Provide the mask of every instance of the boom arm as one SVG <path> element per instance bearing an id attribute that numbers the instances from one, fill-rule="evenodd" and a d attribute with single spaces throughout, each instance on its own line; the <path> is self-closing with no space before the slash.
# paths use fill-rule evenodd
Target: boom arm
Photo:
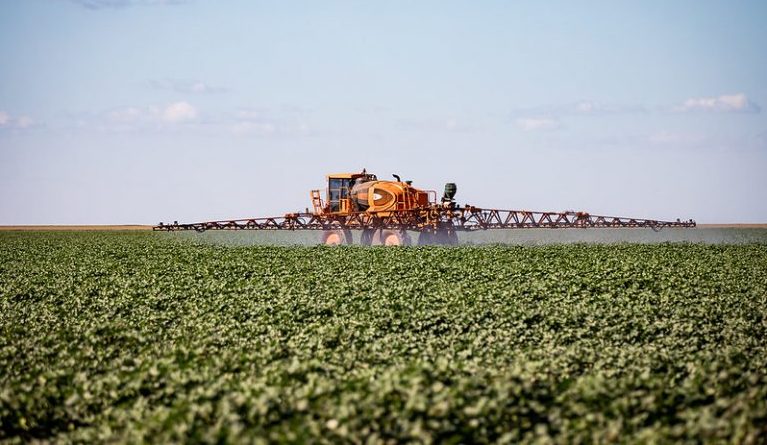
<path id="1" fill-rule="evenodd" d="M 484 209 L 471 206 L 460 207 L 432 206 L 418 209 L 389 212 L 388 217 L 359 212 L 344 215 L 334 214 L 292 213 L 281 217 L 252 218 L 179 224 L 167 224 L 161 223 L 152 229 L 156 231 L 173 231 L 194 230 L 200 232 L 208 230 L 298 230 L 365 229 L 427 230 L 430 228 L 448 227 L 456 231 L 470 231 L 494 229 L 569 228 L 650 228 L 656 231 L 668 227 L 695 227 L 696 223 L 692 220 L 663 221 L 648 219 L 594 215 L 584 212 L 542 212 L 518 210 Z"/>

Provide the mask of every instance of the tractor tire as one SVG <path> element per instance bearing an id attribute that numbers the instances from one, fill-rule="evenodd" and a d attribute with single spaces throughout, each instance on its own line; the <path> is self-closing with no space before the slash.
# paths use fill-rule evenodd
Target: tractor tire
<path id="1" fill-rule="evenodd" d="M 321 239 L 321 244 L 332 246 L 341 245 L 345 245 L 352 244 L 352 235 L 350 230 L 335 229 L 333 230 L 326 230 L 322 232 Z"/>
<path id="2" fill-rule="evenodd" d="M 363 230 L 360 237 L 360 244 L 364 246 L 371 246 L 373 243 L 375 237 L 376 231 L 375 229 L 363 229 Z"/>
<path id="3" fill-rule="evenodd" d="M 442 229 L 437 231 L 433 236 L 433 243 L 441 245 L 457 245 L 459 241 L 457 234 L 454 230 L 446 230 Z"/>
<path id="4" fill-rule="evenodd" d="M 409 246 L 412 242 L 406 231 L 402 230 L 397 230 L 383 229 L 378 232 L 376 237 L 374 237 L 374 245 L 391 246 Z"/>
<path id="5" fill-rule="evenodd" d="M 430 245 L 435 244 L 434 235 L 435 234 L 429 231 L 424 231 L 419 233 L 417 245 Z"/>

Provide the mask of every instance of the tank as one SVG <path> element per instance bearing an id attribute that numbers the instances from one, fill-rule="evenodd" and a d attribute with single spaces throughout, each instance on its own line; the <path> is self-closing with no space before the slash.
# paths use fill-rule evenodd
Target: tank
<path id="1" fill-rule="evenodd" d="M 375 210 L 373 211 L 387 210 L 392 207 L 396 207 L 397 200 L 397 196 L 404 193 L 403 187 L 399 183 L 388 181 L 369 181 L 355 184 L 352 188 L 351 193 L 351 197 L 354 203 L 360 211 Z"/>
<path id="2" fill-rule="evenodd" d="M 457 192 L 457 187 L 455 183 L 446 183 L 444 190 L 444 194 L 442 200 L 443 202 L 448 201 L 452 201 L 454 198 Z"/>
<path id="3" fill-rule="evenodd" d="M 428 205 L 428 194 L 411 186 L 407 183 L 394 181 L 357 181 L 352 188 L 350 193 L 352 201 L 359 211 L 376 212 L 387 211 L 396 209 L 401 210 L 415 208 L 419 206 L 423 206 Z"/>

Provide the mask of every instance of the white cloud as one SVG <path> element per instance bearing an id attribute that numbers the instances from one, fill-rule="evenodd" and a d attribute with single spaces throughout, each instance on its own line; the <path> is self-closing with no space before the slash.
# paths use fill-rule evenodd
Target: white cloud
<path id="1" fill-rule="evenodd" d="M 209 94 L 222 93 L 227 91 L 227 88 L 213 85 L 199 80 L 164 79 L 160 80 L 148 80 L 146 83 L 149 87 L 156 89 L 167 90 L 183 93 L 204 94 Z"/>
<path id="2" fill-rule="evenodd" d="M 410 130 L 437 132 L 471 132 L 477 130 L 476 126 L 468 122 L 466 122 L 454 117 L 449 117 L 445 118 L 423 119 L 404 118 L 396 121 L 397 126 L 404 129 Z"/>
<path id="3" fill-rule="evenodd" d="M 521 118 L 516 120 L 516 125 L 520 128 L 526 131 L 553 130 L 559 128 L 561 125 L 559 121 L 555 119 L 547 118 Z"/>
<path id="4" fill-rule="evenodd" d="M 647 111 L 645 107 L 639 105 L 613 104 L 590 101 L 581 101 L 571 105 L 567 106 L 563 108 L 563 114 L 596 115 L 608 115 L 638 113 L 642 113 Z"/>
<path id="5" fill-rule="evenodd" d="M 263 119 L 267 116 L 269 110 L 261 109 L 253 109 L 250 108 L 246 109 L 239 109 L 234 115 L 235 120 L 249 121 L 255 121 Z"/>
<path id="6" fill-rule="evenodd" d="M 686 132 L 679 132 L 661 131 L 649 136 L 648 141 L 655 145 L 663 145 L 686 146 L 701 144 L 706 141 L 705 135 Z"/>
<path id="7" fill-rule="evenodd" d="M 134 6 L 163 5 L 174 5 L 187 3 L 191 0 L 71 0 L 72 2 L 88 9 L 96 10 L 105 9 L 116 9 Z"/>
<path id="8" fill-rule="evenodd" d="M 451 131 L 460 130 L 462 127 L 461 123 L 460 123 L 454 118 L 450 118 L 446 120 L 445 120 L 444 124 L 446 129 Z"/>
<path id="9" fill-rule="evenodd" d="M 203 93 L 211 91 L 209 86 L 202 82 L 195 82 L 195 83 L 191 85 L 191 91 L 199 93 Z"/>
<path id="10" fill-rule="evenodd" d="M 220 113 L 203 112 L 189 102 L 181 101 L 151 106 L 129 106 L 118 108 L 95 114 L 82 114 L 74 116 L 72 126 L 79 128 L 87 128 L 107 132 L 160 132 L 180 130 L 215 134 L 224 132 L 237 135 L 268 136 L 280 137 L 309 136 L 315 134 L 302 115 L 296 112 L 289 112 L 266 108 L 242 108 Z"/>
<path id="11" fill-rule="evenodd" d="M 232 124 L 231 129 L 232 133 L 239 135 L 255 134 L 256 135 L 273 135 L 277 130 L 276 124 L 269 122 L 253 122 L 245 121 Z"/>
<path id="12" fill-rule="evenodd" d="M 30 127 L 34 125 L 34 121 L 28 116 L 24 115 L 20 115 L 16 117 L 13 116 L 9 113 L 4 111 L 0 111 L 0 128 L 15 129 L 25 129 Z"/>
<path id="13" fill-rule="evenodd" d="M 194 122 L 199 118 L 199 112 L 195 107 L 185 101 L 181 101 L 161 106 L 157 106 L 139 107 L 131 106 L 113 109 L 100 115 L 100 123 L 103 128 L 108 130 L 127 131 L 145 128 L 159 128 Z"/>
<path id="14" fill-rule="evenodd" d="M 23 129 L 28 128 L 32 126 L 34 122 L 33 121 L 30 117 L 26 116 L 20 116 L 16 121 L 16 126 Z"/>
<path id="15" fill-rule="evenodd" d="M 290 107 L 290 112 L 284 106 L 282 111 L 265 108 L 242 108 L 224 118 L 223 121 L 232 133 L 239 136 L 306 136 L 312 134 L 311 130 L 302 117 L 303 112 L 294 107 Z"/>
<path id="16" fill-rule="evenodd" d="M 585 101 L 584 102 L 580 102 L 575 105 L 575 110 L 580 113 L 589 113 L 593 112 L 598 108 L 593 102 Z"/>
<path id="17" fill-rule="evenodd" d="M 127 124 L 134 123 L 138 122 L 146 117 L 145 111 L 135 107 L 127 107 L 114 110 L 107 113 L 107 117 L 110 122 Z"/>
<path id="18" fill-rule="evenodd" d="M 761 109 L 757 104 L 753 102 L 743 93 L 728 95 L 723 95 L 716 97 L 710 97 L 692 98 L 688 99 L 681 105 L 675 108 L 674 111 L 685 112 L 694 112 L 698 111 L 705 112 L 731 112 L 758 113 Z"/>
<path id="19" fill-rule="evenodd" d="M 522 119 L 532 116 L 547 117 L 551 119 L 560 119 L 564 117 L 575 116 L 596 116 L 643 113 L 648 110 L 643 106 L 609 103 L 587 100 L 582 101 L 551 105 L 515 109 L 511 111 L 511 118 L 516 117 Z"/>
<path id="20" fill-rule="evenodd" d="M 174 123 L 180 123 L 195 120 L 198 115 L 196 108 L 184 101 L 171 104 L 166 107 L 165 108 L 162 113 L 162 119 L 167 122 Z"/>

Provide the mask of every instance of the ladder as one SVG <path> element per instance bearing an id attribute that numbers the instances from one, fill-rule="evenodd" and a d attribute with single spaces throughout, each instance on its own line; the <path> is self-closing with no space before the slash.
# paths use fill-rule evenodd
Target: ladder
<path id="1" fill-rule="evenodd" d="M 324 208 L 324 204 L 319 190 L 311 190 L 311 197 L 314 214 L 318 215 L 323 213 Z"/>

